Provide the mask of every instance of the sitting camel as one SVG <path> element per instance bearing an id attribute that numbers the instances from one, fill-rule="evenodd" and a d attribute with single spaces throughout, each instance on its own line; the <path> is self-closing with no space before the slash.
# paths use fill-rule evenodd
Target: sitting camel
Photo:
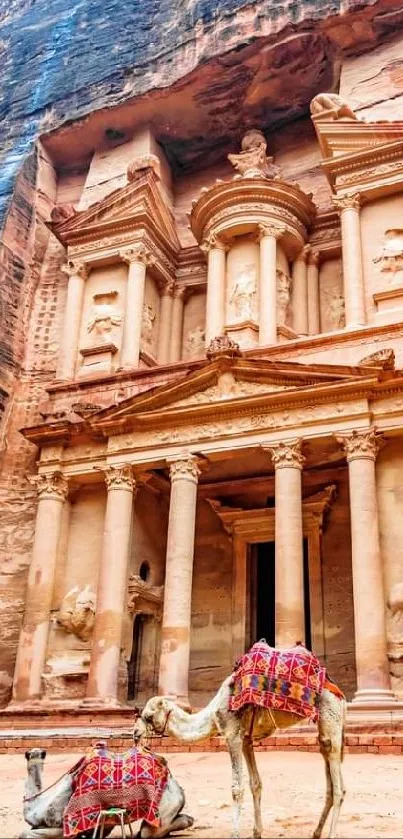
<path id="1" fill-rule="evenodd" d="M 238 839 L 243 796 L 242 781 L 242 752 L 246 761 L 254 806 L 254 839 L 260 839 L 262 832 L 261 803 L 261 792 L 262 786 L 256 763 L 252 741 L 268 737 L 277 729 L 284 729 L 302 722 L 301 717 L 289 711 L 270 710 L 250 705 L 237 712 L 230 710 L 230 688 L 233 678 L 232 673 L 222 684 L 217 693 L 208 705 L 198 713 L 190 714 L 182 709 L 172 700 L 166 697 L 153 697 L 147 702 L 139 719 L 135 721 L 134 736 L 140 723 L 144 721 L 151 731 L 160 735 L 165 733 L 184 743 L 197 742 L 218 734 L 225 738 L 232 765 L 232 794 L 234 805 L 233 828 L 232 839 Z M 313 837 L 319 839 L 332 805 L 333 811 L 329 837 L 334 837 L 341 806 L 345 793 L 341 770 L 346 708 L 346 701 L 324 686 L 319 698 L 318 715 L 319 743 L 320 750 L 325 762 L 327 787 L 325 804 Z M 300 651 L 309 653 L 300 645 Z M 288 653 L 293 651 L 284 649 L 282 653 Z"/>
<path id="2" fill-rule="evenodd" d="M 66 774 L 46 790 L 42 790 L 42 778 L 44 762 L 46 755 L 46 750 L 35 748 L 25 753 L 27 764 L 27 779 L 25 784 L 24 805 L 23 809 L 24 819 L 31 826 L 20 834 L 19 839 L 63 839 L 63 813 L 73 793 L 73 774 Z M 171 831 L 181 831 L 193 825 L 193 818 L 181 812 L 185 803 L 185 793 L 170 773 L 159 805 L 160 827 L 153 827 L 143 822 L 138 836 L 142 839 L 160 839 L 169 835 Z M 112 831 L 113 827 L 106 827 L 104 833 L 105 837 Z M 144 734 L 144 730 L 138 736 L 138 740 Z"/>

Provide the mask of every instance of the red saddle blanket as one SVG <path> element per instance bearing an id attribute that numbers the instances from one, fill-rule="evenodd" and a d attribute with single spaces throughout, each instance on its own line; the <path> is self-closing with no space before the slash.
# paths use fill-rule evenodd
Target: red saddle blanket
<path id="1" fill-rule="evenodd" d="M 252 646 L 237 662 L 231 683 L 230 710 L 239 711 L 247 704 L 280 711 L 286 711 L 316 721 L 318 716 L 318 703 L 326 676 L 326 670 L 312 653 L 301 645 L 285 650 L 278 650 L 261 641 Z"/>
<path id="2" fill-rule="evenodd" d="M 159 826 L 159 804 L 168 779 L 168 767 L 161 757 L 133 748 L 126 752 L 118 755 L 111 752 L 104 745 L 97 745 L 80 763 L 74 774 L 73 794 L 64 812 L 63 819 L 63 837 L 73 837 L 84 831 L 94 829 L 100 810 L 116 807 L 126 808 L 130 821 L 143 820 L 153 826 Z M 111 816 L 106 824 L 117 824 L 116 816 Z"/>

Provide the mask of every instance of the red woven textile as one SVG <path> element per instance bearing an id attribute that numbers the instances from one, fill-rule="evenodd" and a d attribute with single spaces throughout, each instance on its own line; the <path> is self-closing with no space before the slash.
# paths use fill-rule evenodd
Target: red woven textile
<path id="1" fill-rule="evenodd" d="M 318 704 L 326 673 L 325 669 L 314 655 L 300 644 L 288 650 L 278 650 L 262 642 L 257 642 L 238 662 L 232 679 L 229 709 L 233 711 L 239 711 L 247 704 L 280 711 L 288 711 L 316 722 L 318 715 Z"/>
<path id="2" fill-rule="evenodd" d="M 93 830 L 100 811 L 114 807 L 126 808 L 131 822 L 142 819 L 152 826 L 159 826 L 159 804 L 168 779 L 168 769 L 165 763 L 160 757 L 135 748 L 116 756 L 104 746 L 98 745 L 86 757 L 74 780 L 73 794 L 65 810 L 63 818 L 63 836 L 69 838 L 87 830 Z M 106 824 L 117 824 L 117 817 L 110 817 Z"/>

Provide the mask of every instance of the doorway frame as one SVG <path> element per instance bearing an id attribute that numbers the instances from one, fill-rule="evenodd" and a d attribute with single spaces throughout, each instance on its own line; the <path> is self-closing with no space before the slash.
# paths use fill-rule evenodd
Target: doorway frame
<path id="1" fill-rule="evenodd" d="M 248 544 L 275 541 L 275 507 L 249 510 L 225 507 L 216 501 L 211 501 L 211 505 L 219 517 L 225 530 L 231 535 L 233 546 L 232 611 L 232 656 L 234 661 L 244 654 L 246 641 L 247 595 L 248 590 L 247 577 Z M 302 501 L 303 538 L 307 538 L 311 630 L 312 646 L 317 657 L 324 657 L 325 651 L 324 616 L 321 542 L 326 514 L 336 496 L 336 486 L 332 485 Z"/>

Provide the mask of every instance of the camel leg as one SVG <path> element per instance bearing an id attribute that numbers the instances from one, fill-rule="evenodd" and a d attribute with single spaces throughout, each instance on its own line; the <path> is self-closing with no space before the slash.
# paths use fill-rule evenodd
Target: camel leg
<path id="1" fill-rule="evenodd" d="M 254 809 L 254 824 L 253 835 L 254 839 L 260 839 L 262 832 L 261 799 L 262 784 L 258 770 L 252 740 L 248 738 L 244 738 L 242 747 L 248 770 L 250 787 L 253 799 Z"/>
<path id="2" fill-rule="evenodd" d="M 241 813 L 243 798 L 242 773 L 242 739 L 241 735 L 238 731 L 235 735 L 226 735 L 226 741 L 231 761 L 232 769 L 232 787 L 233 809 L 233 824 L 232 839 L 239 839 Z"/>
<path id="3" fill-rule="evenodd" d="M 345 722 L 346 707 L 345 702 L 334 696 L 331 692 L 324 690 L 320 700 L 319 725 L 319 736 L 320 750 L 325 761 L 327 778 L 327 793 L 325 806 L 314 834 L 315 839 L 319 839 L 327 816 L 333 805 L 333 810 L 329 835 L 329 839 L 334 839 L 341 807 L 345 794 L 345 789 L 342 777 L 341 766 L 343 755 L 344 726 Z M 331 801 L 329 804 L 329 775 L 330 779 Z"/>
<path id="4" fill-rule="evenodd" d="M 173 776 L 169 774 L 168 782 L 160 802 L 159 812 L 160 814 L 160 827 L 153 827 L 143 823 L 138 835 L 143 839 L 161 839 L 167 836 L 173 831 L 185 830 L 193 825 L 194 819 L 181 811 L 185 804 L 185 796 L 183 791 L 179 784 Z"/>
<path id="5" fill-rule="evenodd" d="M 18 839 L 63 839 L 63 831 L 62 827 L 45 828 L 47 827 L 37 828 L 28 827 L 19 835 Z"/>
<path id="6" fill-rule="evenodd" d="M 343 802 L 346 792 L 343 781 L 341 769 L 341 759 L 340 754 L 332 755 L 329 757 L 330 772 L 332 780 L 333 794 L 333 811 L 329 835 L 329 839 L 334 839 L 341 806 Z"/>
<path id="7" fill-rule="evenodd" d="M 313 839 L 320 839 L 327 818 L 333 803 L 333 798 L 332 783 L 329 764 L 326 753 L 321 752 L 324 759 L 326 774 L 326 797 L 324 806 L 316 828 L 313 834 Z"/>

